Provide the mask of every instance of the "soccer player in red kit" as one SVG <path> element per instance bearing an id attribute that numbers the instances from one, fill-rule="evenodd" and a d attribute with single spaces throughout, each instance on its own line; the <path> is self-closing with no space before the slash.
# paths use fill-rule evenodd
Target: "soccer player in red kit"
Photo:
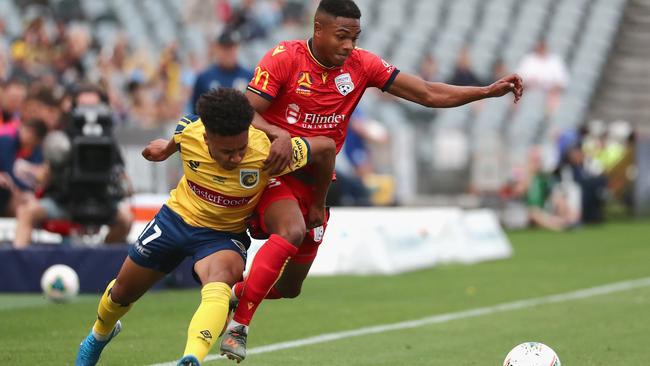
<path id="1" fill-rule="evenodd" d="M 327 136 L 335 141 L 338 153 L 342 147 L 351 115 L 367 88 L 375 87 L 399 97 L 433 108 L 454 107 L 485 98 L 500 97 L 512 92 L 516 103 L 522 94 L 522 81 L 518 75 L 509 75 L 486 87 L 463 87 L 427 81 L 399 70 L 371 52 L 355 47 L 360 33 L 360 10 L 352 0 L 321 0 L 315 14 L 313 38 L 306 40 L 282 42 L 270 50 L 259 63 L 248 87 L 247 96 L 257 112 L 253 125 L 266 132 L 273 141 L 271 152 L 267 161 L 269 170 L 276 171 L 284 167 L 290 160 L 290 136 Z M 233 292 L 239 303 L 221 343 L 221 353 L 240 362 L 245 358 L 248 326 L 257 307 L 264 298 L 290 298 L 298 296 L 303 281 L 308 273 L 327 225 L 326 208 L 312 205 L 312 183 L 318 174 L 332 174 L 312 169 L 277 178 L 269 183 L 256 211 L 256 215 L 250 227 L 254 237 L 257 230 L 278 240 L 268 240 L 256 254 L 246 279 L 235 286 Z"/>

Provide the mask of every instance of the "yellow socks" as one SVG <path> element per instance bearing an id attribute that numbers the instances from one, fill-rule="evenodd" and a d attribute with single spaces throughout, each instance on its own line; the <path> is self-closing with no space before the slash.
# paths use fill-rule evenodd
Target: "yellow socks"
<path id="1" fill-rule="evenodd" d="M 229 309 L 229 301 L 231 293 L 231 289 L 227 284 L 220 282 L 213 282 L 205 285 L 201 291 L 202 300 L 189 325 L 187 342 L 183 356 L 192 355 L 202 362 L 219 335 L 226 321 Z"/>
<path id="2" fill-rule="evenodd" d="M 100 301 L 97 312 L 97 319 L 93 327 L 94 334 L 100 336 L 100 338 L 108 336 L 119 319 L 130 310 L 132 304 L 125 306 L 113 302 L 109 295 L 110 290 L 113 286 L 116 280 L 112 280 L 108 285 Z"/>

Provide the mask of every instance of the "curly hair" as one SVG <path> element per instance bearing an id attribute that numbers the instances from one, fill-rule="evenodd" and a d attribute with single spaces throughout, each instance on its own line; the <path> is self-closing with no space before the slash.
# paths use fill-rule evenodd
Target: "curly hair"
<path id="1" fill-rule="evenodd" d="M 351 0 L 321 0 L 317 8 L 317 12 L 323 12 L 335 17 L 340 17 L 356 19 L 361 19 L 361 12 L 357 5 Z"/>
<path id="2" fill-rule="evenodd" d="M 254 110 L 245 96 L 240 91 L 230 88 L 219 88 L 210 90 L 200 96 L 196 105 L 196 109 L 208 133 L 224 136 L 234 136 L 248 130 L 254 115 Z"/>

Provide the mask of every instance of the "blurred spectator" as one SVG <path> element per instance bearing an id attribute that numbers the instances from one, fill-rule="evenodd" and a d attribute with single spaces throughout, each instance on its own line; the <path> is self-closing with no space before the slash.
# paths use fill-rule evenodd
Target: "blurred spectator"
<path id="1" fill-rule="evenodd" d="M 269 23 L 279 22 L 275 24 L 273 31 L 269 31 L 268 37 L 272 43 L 278 43 L 284 40 L 293 39 L 298 39 L 302 38 L 312 30 L 308 29 L 311 25 L 311 11 L 307 7 L 304 1 L 296 0 L 277 0 L 273 1 L 265 1 L 266 4 L 273 9 L 271 15 L 267 17 Z"/>
<path id="2" fill-rule="evenodd" d="M 566 177 L 577 183 L 581 191 L 581 206 L 582 222 L 589 223 L 601 222 L 604 218 L 604 207 L 606 195 L 607 179 L 601 172 L 590 171 L 587 167 L 584 151 L 581 145 L 573 145 L 562 158 L 563 162 L 557 172 L 559 176 Z"/>
<path id="3" fill-rule="evenodd" d="M 466 86 L 480 86 L 484 84 L 474 73 L 471 68 L 471 63 L 469 51 L 467 48 L 463 48 L 459 54 L 456 65 L 455 70 L 453 75 L 449 81 L 449 83 L 453 85 Z"/>
<path id="4" fill-rule="evenodd" d="M 62 112 L 60 108 L 60 101 L 55 94 L 54 90 L 47 86 L 42 84 L 35 84 L 30 89 L 27 96 L 22 105 L 21 110 L 21 116 L 23 120 L 34 119 L 41 119 L 47 126 L 49 130 L 61 129 L 61 118 Z"/>
<path id="5" fill-rule="evenodd" d="M 150 92 L 143 83 L 133 80 L 127 86 L 129 100 L 128 117 L 133 121 L 137 121 L 137 124 L 142 127 L 153 127 L 159 120 L 157 112 L 157 106 L 153 97 Z"/>
<path id="6" fill-rule="evenodd" d="M 266 37 L 267 29 L 264 25 L 269 21 L 260 20 L 260 16 L 264 18 L 265 14 L 256 12 L 256 0 L 241 0 L 239 6 L 235 7 L 226 25 L 226 29 L 229 31 L 235 31 L 239 34 L 243 41 L 250 41 Z"/>
<path id="7" fill-rule="evenodd" d="M 177 119 L 180 114 L 184 111 L 184 105 L 190 96 L 190 92 L 189 88 L 186 89 L 182 81 L 183 67 L 179 55 L 178 44 L 174 42 L 168 45 L 163 51 L 160 58 L 160 62 L 157 74 L 153 81 L 160 84 L 159 89 L 162 91 L 158 101 L 159 117 L 157 122 L 164 122 Z"/>
<path id="8" fill-rule="evenodd" d="M 423 58 L 420 64 L 418 74 L 420 77 L 427 81 L 435 81 L 438 70 L 437 62 L 432 54 L 426 54 Z"/>
<path id="9" fill-rule="evenodd" d="M 566 87 L 569 81 L 569 73 L 565 62 L 560 56 L 549 53 L 545 41 L 540 41 L 536 46 L 533 52 L 525 56 L 518 67 L 517 72 L 522 78 L 526 88 L 542 90 L 547 93 L 547 112 L 552 114 L 556 109 L 563 91 Z"/>
<path id="10" fill-rule="evenodd" d="M 493 78 L 494 80 L 498 80 L 506 76 L 510 73 L 506 64 L 502 59 L 498 59 L 500 60 L 495 61 L 493 65 L 492 66 L 492 72 Z"/>
<path id="11" fill-rule="evenodd" d="M 73 194 L 67 185 L 69 170 L 66 159 L 61 157 L 65 155 L 67 139 L 57 141 L 58 135 L 49 135 L 46 144 L 51 144 L 46 148 L 50 155 L 46 154 L 46 181 L 43 195 L 40 199 L 33 198 L 17 208 L 16 216 L 17 222 L 14 243 L 15 248 L 23 248 L 29 245 L 31 241 L 31 234 L 34 227 L 46 223 L 50 220 L 57 220 L 70 221 L 70 213 L 68 203 L 72 202 L 69 195 Z M 124 162 L 117 146 L 115 146 L 116 160 L 116 166 L 111 169 L 114 178 L 107 185 L 107 189 L 120 194 L 111 194 L 116 200 L 117 209 L 112 220 L 109 224 L 109 231 L 105 239 L 105 243 L 125 243 L 133 221 L 133 217 L 127 199 L 132 193 L 132 189 L 124 171 Z M 100 87 L 90 84 L 83 84 L 76 89 L 72 98 L 72 107 L 98 107 L 105 104 L 108 98 L 104 91 Z M 73 126 L 67 126 L 68 130 Z"/>
<path id="12" fill-rule="evenodd" d="M 73 23 L 66 28 L 60 30 L 60 36 L 62 37 L 59 54 L 54 64 L 59 80 L 62 85 L 67 86 L 85 80 L 87 72 L 83 62 L 83 58 L 86 54 L 91 44 L 91 39 L 90 30 L 87 25 Z"/>
<path id="13" fill-rule="evenodd" d="M 200 95 L 205 92 L 213 88 L 224 87 L 229 87 L 244 91 L 253 75 L 251 71 L 238 64 L 239 36 L 236 32 L 227 32 L 222 33 L 213 44 L 212 51 L 216 62 L 197 77 L 194 87 L 191 100 L 191 110 L 193 111 Z"/>
<path id="14" fill-rule="evenodd" d="M 528 217 L 531 223 L 543 228 L 556 231 L 562 231 L 577 225 L 580 221 L 579 188 L 565 177 L 558 179 L 548 172 L 544 172 L 542 152 L 538 147 L 532 147 L 529 152 L 526 169 L 514 185 L 512 193 L 514 197 L 522 197 L 526 204 Z"/>
<path id="15" fill-rule="evenodd" d="M 369 144 L 376 144 L 385 145 L 388 141 L 388 134 L 386 129 L 377 121 L 371 119 L 358 108 L 352 116 L 343 149 L 337 157 L 336 169 L 337 181 L 333 184 L 328 199 L 332 205 L 357 206 L 366 206 L 378 204 L 386 205 L 394 203 L 393 193 L 394 188 L 392 178 L 388 176 L 377 174 L 373 162 Z"/>
<path id="16" fill-rule="evenodd" d="M 41 146 L 47 132 L 47 127 L 43 121 L 35 119 L 24 121 L 15 133 L 0 136 L 0 216 L 14 216 L 17 206 L 24 203 L 34 191 L 39 177 L 43 156 Z"/>
<path id="17" fill-rule="evenodd" d="M 27 85 L 23 82 L 17 79 L 12 79 L 0 86 L 0 135 L 13 134 L 16 132 L 20 123 L 20 109 L 24 102 L 27 95 Z"/>

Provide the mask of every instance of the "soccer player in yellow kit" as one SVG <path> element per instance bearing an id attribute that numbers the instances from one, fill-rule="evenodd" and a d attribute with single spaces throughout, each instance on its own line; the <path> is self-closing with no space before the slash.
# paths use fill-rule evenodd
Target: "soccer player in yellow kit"
<path id="1" fill-rule="evenodd" d="M 176 268 L 185 257 L 191 256 L 195 262 L 193 268 L 195 276 L 202 283 L 201 302 L 190 323 L 185 351 L 178 365 L 197 366 L 205 358 L 226 322 L 232 285 L 241 280 L 250 239 L 246 233 L 246 223 L 271 177 L 263 168 L 271 143 L 266 134 L 252 127 L 253 109 L 244 95 L 233 89 L 222 88 L 212 90 L 202 95 L 196 105 L 199 116 L 189 115 L 180 120 L 172 140 L 159 139 L 151 142 L 143 151 L 143 156 L 150 161 L 164 161 L 176 151 L 180 151 L 184 170 L 184 175 L 166 203 L 147 226 L 132 247 L 116 279 L 109 284 L 99 303 L 96 320 L 90 333 L 80 345 L 76 361 L 77 366 L 96 365 L 104 346 L 121 331 L 120 319 L 131 307 L 133 303 L 166 274 Z M 292 140 L 293 155 L 292 162 L 283 175 L 313 162 L 325 171 L 316 191 L 321 200 L 318 206 L 323 205 L 334 165 L 335 145 L 331 139 L 323 137 L 298 138 Z"/>

